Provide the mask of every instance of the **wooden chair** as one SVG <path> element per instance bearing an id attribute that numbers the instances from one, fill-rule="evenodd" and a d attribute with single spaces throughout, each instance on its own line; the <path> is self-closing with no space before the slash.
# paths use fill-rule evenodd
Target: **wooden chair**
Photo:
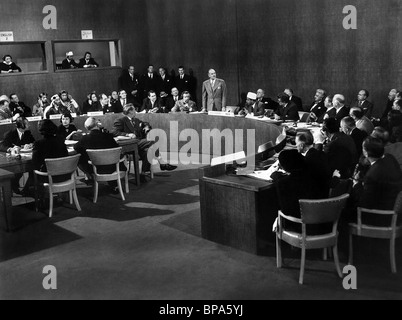
<path id="1" fill-rule="evenodd" d="M 36 210 L 38 210 L 38 196 L 37 192 L 38 180 L 38 176 L 48 177 L 48 182 L 42 185 L 49 190 L 49 217 L 52 217 L 53 211 L 53 195 L 56 193 L 69 192 L 70 198 L 70 204 L 74 202 L 78 211 L 81 211 L 76 191 L 76 182 L 75 180 L 77 167 L 80 156 L 79 154 L 68 157 L 53 159 L 45 159 L 46 166 L 47 168 L 47 172 L 34 171 L 35 175 L 35 186 L 36 190 L 35 194 Z M 54 177 L 62 175 L 70 175 L 70 178 L 62 182 L 54 182 Z"/>
<path id="2" fill-rule="evenodd" d="M 120 195 L 123 201 L 125 201 L 125 199 L 120 179 L 125 178 L 125 185 L 126 193 L 129 193 L 128 178 L 128 170 L 121 172 L 119 166 L 121 162 L 126 162 L 126 158 L 124 157 L 120 159 L 122 147 L 117 148 L 105 149 L 88 149 L 87 153 L 90 159 L 91 160 L 87 162 L 93 166 L 94 192 L 94 197 L 93 202 L 96 203 L 98 198 L 98 192 L 99 186 L 98 182 L 112 181 L 116 180 L 119 188 Z M 113 172 L 108 174 L 104 174 L 98 173 L 97 166 L 106 166 L 109 165 L 115 165 L 117 169 Z"/>
<path id="3" fill-rule="evenodd" d="M 353 236 L 357 236 L 390 240 L 390 260 L 392 273 L 397 273 L 395 254 L 395 239 L 402 236 L 402 224 L 397 224 L 398 215 L 402 213 L 402 190 L 398 195 L 395 203 L 394 210 L 380 210 L 363 208 L 359 207 L 357 210 L 357 223 L 349 223 L 349 264 L 353 264 Z M 370 224 L 363 224 L 363 213 L 368 213 L 384 217 L 384 220 L 391 218 L 391 222 L 389 226 L 381 226 Z"/>
<path id="4" fill-rule="evenodd" d="M 310 113 L 308 112 L 299 112 L 299 114 L 300 122 L 304 122 L 304 123 L 309 121 L 310 115 Z"/>
<path id="5" fill-rule="evenodd" d="M 317 200 L 299 200 L 301 215 L 301 219 L 287 216 L 280 211 L 278 213 L 278 225 L 276 229 L 277 267 L 281 269 L 282 265 L 281 240 L 292 246 L 302 249 L 301 264 L 300 268 L 299 283 L 303 285 L 303 280 L 305 268 L 306 254 L 306 249 L 324 249 L 332 247 L 335 264 L 339 277 L 342 277 L 342 275 L 339 264 L 337 245 L 338 233 L 337 229 L 339 217 L 349 197 L 348 193 L 336 198 Z M 332 223 L 332 232 L 324 234 L 310 236 L 306 234 L 307 225 L 325 224 L 326 223 Z M 282 219 L 296 223 L 301 225 L 301 233 L 289 230 L 284 227 Z"/>

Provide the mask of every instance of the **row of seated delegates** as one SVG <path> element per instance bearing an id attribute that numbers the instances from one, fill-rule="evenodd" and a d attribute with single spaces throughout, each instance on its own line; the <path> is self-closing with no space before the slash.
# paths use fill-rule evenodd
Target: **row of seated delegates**
<path id="1" fill-rule="evenodd" d="M 15 73 L 19 73 L 22 72 L 21 68 L 12 61 L 12 56 L 10 55 L 6 55 L 3 57 L 3 61 L 0 65 L 0 70 L 1 74 Z"/>
<path id="2" fill-rule="evenodd" d="M 148 160 L 148 151 L 152 146 L 155 142 L 147 140 L 147 136 L 148 132 L 152 129 L 151 124 L 143 122 L 136 117 L 136 112 L 135 108 L 133 104 L 128 104 L 124 106 L 123 115 L 122 117 L 115 120 L 114 125 L 112 132 L 115 137 L 122 136 L 129 137 L 134 139 L 138 139 L 138 147 L 140 159 L 142 160 L 142 172 L 140 177 L 142 182 L 146 181 L 145 173 L 149 172 L 151 164 Z M 171 171 L 176 169 L 177 167 L 165 162 L 159 152 L 159 150 L 157 150 L 154 155 L 160 165 L 160 169 L 163 171 Z"/>
<path id="3" fill-rule="evenodd" d="M 163 100 L 169 97 L 171 91 L 174 86 L 178 90 L 180 95 L 185 91 L 189 91 L 191 95 L 196 101 L 196 79 L 188 74 L 185 73 L 185 69 L 182 65 L 178 67 L 178 76 L 170 76 L 167 72 L 166 68 L 162 66 L 158 68 L 158 75 L 154 70 L 154 65 L 149 65 L 146 73 L 140 76 L 135 71 L 135 67 L 131 65 L 128 69 L 124 70 L 119 78 L 119 88 L 126 91 L 128 95 L 128 97 L 136 107 L 141 107 L 143 101 L 148 95 L 149 91 L 153 91 L 157 93 L 157 96 Z"/>
<path id="4" fill-rule="evenodd" d="M 58 94 L 56 94 L 51 97 L 51 101 L 49 106 L 47 106 L 43 113 L 43 118 L 48 118 L 52 115 L 62 114 L 66 112 L 74 113 L 79 115 L 80 113 L 79 105 L 78 104 L 67 91 L 63 90 Z"/>
<path id="5" fill-rule="evenodd" d="M 66 53 L 66 57 L 62 62 L 62 69 L 66 69 L 87 68 L 94 68 L 99 67 L 99 64 L 92 58 L 92 54 L 89 52 L 84 53 L 84 57 L 80 59 L 78 63 L 74 60 L 74 52 L 70 51 Z"/>
<path id="6" fill-rule="evenodd" d="M 30 130 L 28 119 L 20 117 L 15 120 L 15 128 L 4 134 L 4 138 L 0 145 L 0 151 L 10 153 L 16 152 L 17 154 L 22 149 L 32 149 L 33 144 L 35 140 Z M 23 174 L 16 174 L 12 180 L 12 191 L 16 194 L 27 193 L 29 185 L 28 183 L 21 192 L 19 189 L 19 182 Z"/>
<path id="7" fill-rule="evenodd" d="M 185 112 L 187 113 L 197 111 L 196 103 L 193 100 L 192 102 L 190 92 L 186 91 L 182 93 L 181 97 L 179 97 L 177 88 L 172 88 L 172 96 L 165 101 L 157 97 L 157 93 L 151 90 L 148 94 L 148 98 L 144 99 L 142 107 L 140 111 L 142 113 L 167 113 L 171 112 L 175 113 L 180 112 Z"/>
<path id="8" fill-rule="evenodd" d="M 31 117 L 32 113 L 31 108 L 25 105 L 24 102 L 20 101 L 18 95 L 13 92 L 9 97 L 3 94 L 0 98 L 0 120 L 11 119 L 15 120 L 19 117 Z"/>

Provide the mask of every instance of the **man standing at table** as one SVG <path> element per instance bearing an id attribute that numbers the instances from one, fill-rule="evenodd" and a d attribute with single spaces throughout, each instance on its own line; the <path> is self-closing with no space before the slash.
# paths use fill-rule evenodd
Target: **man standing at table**
<path id="1" fill-rule="evenodd" d="M 214 69 L 210 69 L 208 74 L 209 76 L 209 80 L 204 81 L 202 88 L 202 112 L 213 111 L 221 111 L 226 112 L 226 104 L 227 90 L 225 81 L 216 77 L 216 72 Z"/>
<path id="2" fill-rule="evenodd" d="M 156 142 L 152 141 L 148 141 L 146 138 L 147 134 L 151 129 L 149 123 L 143 122 L 136 118 L 136 110 L 132 104 L 127 104 L 124 108 L 123 112 L 124 116 L 118 119 L 114 123 L 114 127 L 112 131 L 115 136 L 123 136 L 138 140 L 138 149 L 140 158 L 142 161 L 142 173 L 140 177 L 141 182 L 146 182 L 145 176 L 145 172 L 149 172 L 151 165 L 148 160 L 148 149 Z M 159 153 L 159 149 L 155 153 L 155 157 L 160 164 L 160 169 L 163 171 L 171 171 L 176 169 L 177 167 L 164 162 L 162 158 Z"/>

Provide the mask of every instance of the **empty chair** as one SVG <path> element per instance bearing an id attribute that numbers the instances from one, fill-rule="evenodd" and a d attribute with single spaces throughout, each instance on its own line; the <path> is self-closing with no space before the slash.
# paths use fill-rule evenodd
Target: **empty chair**
<path id="1" fill-rule="evenodd" d="M 302 249 L 299 283 L 303 284 L 304 273 L 305 269 L 306 253 L 306 249 L 324 249 L 332 247 L 335 264 L 338 275 L 342 278 L 342 275 L 339 264 L 337 245 L 338 235 L 337 227 L 339 218 L 349 196 L 347 193 L 343 195 L 335 198 L 318 200 L 299 200 L 301 216 L 300 219 L 293 217 L 284 215 L 280 210 L 278 213 L 278 224 L 276 230 L 277 264 L 278 269 L 282 267 L 282 262 L 281 241 L 284 241 L 290 245 Z M 332 232 L 316 235 L 306 235 L 307 225 L 327 224 L 332 223 Z M 301 233 L 291 230 L 287 230 L 282 220 L 284 219 L 301 225 Z"/>
<path id="2" fill-rule="evenodd" d="M 300 123 L 301 122 L 308 122 L 310 118 L 310 113 L 308 112 L 299 112 Z"/>
<path id="3" fill-rule="evenodd" d="M 94 192 L 94 197 L 93 202 L 96 203 L 98 198 L 98 192 L 99 186 L 98 182 L 117 181 L 117 184 L 122 200 L 125 201 L 125 199 L 120 179 L 125 178 L 125 185 L 126 193 L 129 193 L 128 178 L 128 170 L 122 171 L 120 169 L 120 162 L 126 162 L 126 157 L 121 158 L 121 153 L 122 147 L 117 148 L 105 149 L 88 149 L 87 151 L 90 161 L 87 162 L 93 166 Z M 101 170 L 99 170 L 98 166 L 111 166 L 113 172 L 109 173 L 101 173 Z"/>
<path id="4" fill-rule="evenodd" d="M 225 163 L 228 163 L 240 160 L 246 160 L 246 156 L 244 151 L 243 151 L 219 157 L 212 158 L 211 162 L 211 166 L 214 166 Z"/>
<path id="5" fill-rule="evenodd" d="M 70 203 L 71 205 L 74 199 L 75 204 L 78 211 L 81 211 L 76 191 L 76 182 L 75 180 L 77 167 L 80 155 L 76 155 L 68 157 L 53 159 L 45 159 L 46 167 L 48 172 L 43 172 L 35 170 L 35 185 L 37 188 L 38 180 L 38 176 L 48 177 L 48 181 L 42 185 L 49 190 L 49 217 L 52 217 L 53 211 L 53 195 L 56 193 L 69 192 L 70 198 Z M 62 178 L 63 181 L 59 182 L 55 182 L 54 180 L 58 181 L 61 178 L 54 178 L 65 175 L 69 175 L 69 177 L 65 179 Z M 38 196 L 36 191 L 35 199 L 36 203 L 36 209 L 38 209 Z"/>
<path id="6" fill-rule="evenodd" d="M 397 272 L 395 257 L 395 239 L 402 236 L 402 223 L 397 224 L 398 216 L 402 211 L 402 190 L 398 195 L 395 203 L 394 210 L 380 210 L 363 208 L 359 207 L 357 210 L 357 223 L 349 223 L 349 264 L 353 264 L 353 236 L 357 236 L 382 239 L 390 239 L 390 261 L 392 274 Z M 372 222 L 369 224 L 363 222 L 364 213 L 367 213 L 383 217 L 385 222 L 391 221 L 388 226 L 376 225 Z"/>

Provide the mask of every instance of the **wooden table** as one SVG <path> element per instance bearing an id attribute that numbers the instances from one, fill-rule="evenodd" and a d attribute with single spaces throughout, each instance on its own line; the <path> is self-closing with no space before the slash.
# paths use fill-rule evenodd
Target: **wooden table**
<path id="1" fill-rule="evenodd" d="M 263 255 L 268 252 L 267 243 L 273 244 L 275 240 L 274 234 L 272 232 L 272 225 L 277 215 L 278 205 L 275 190 L 272 183 L 243 176 L 236 176 L 226 175 L 225 170 L 225 164 L 217 166 L 201 168 L 199 172 L 200 180 L 199 178 L 201 205 L 201 225 L 202 237 L 208 240 L 249 252 L 254 254 Z"/>

